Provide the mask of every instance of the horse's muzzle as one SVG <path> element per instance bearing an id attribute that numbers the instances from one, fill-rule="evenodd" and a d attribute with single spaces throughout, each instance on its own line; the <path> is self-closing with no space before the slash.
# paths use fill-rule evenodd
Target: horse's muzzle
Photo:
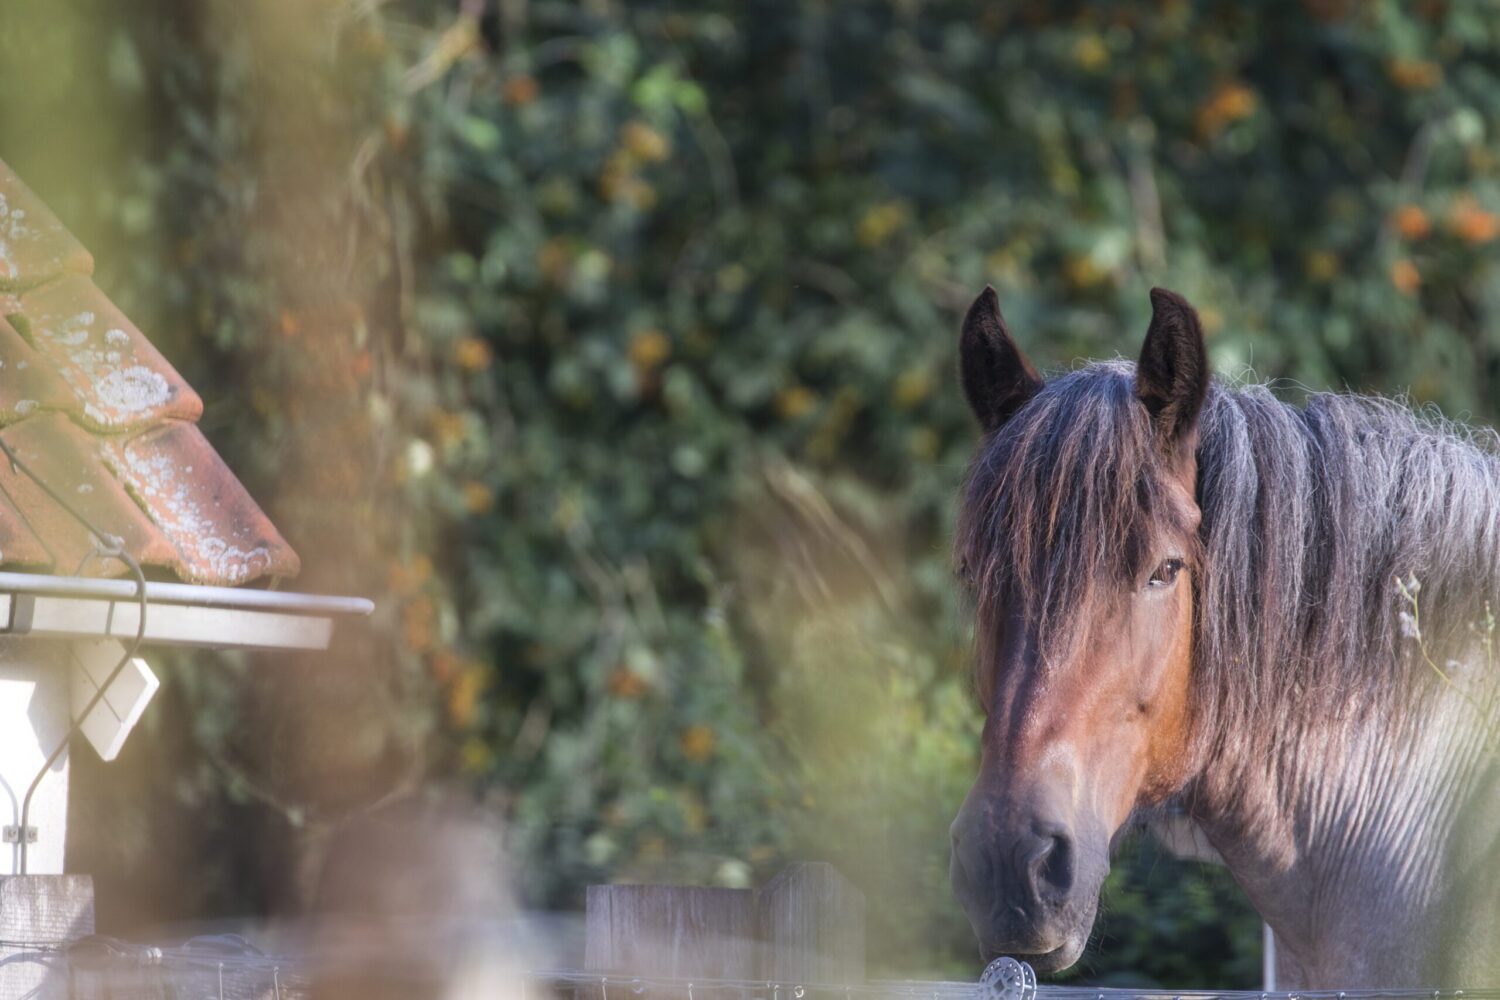
<path id="1" fill-rule="evenodd" d="M 951 828 L 952 849 L 950 877 L 954 893 L 966 913 L 986 959 L 1002 954 L 1027 959 L 1041 972 L 1062 970 L 1077 960 L 1087 940 L 1097 906 L 1097 890 L 1102 877 L 1094 878 L 1071 825 L 1048 819 L 1016 816 L 999 829 L 965 807 Z"/>

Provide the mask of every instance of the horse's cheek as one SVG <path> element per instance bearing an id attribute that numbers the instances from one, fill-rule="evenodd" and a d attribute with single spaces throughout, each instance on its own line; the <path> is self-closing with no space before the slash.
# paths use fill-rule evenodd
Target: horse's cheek
<path id="1" fill-rule="evenodd" d="M 1141 799 L 1144 804 L 1155 804 L 1179 791 L 1189 776 L 1191 724 L 1190 696 L 1192 660 L 1192 592 L 1184 587 L 1175 619 L 1173 636 L 1150 724 L 1147 774 L 1141 790 Z"/>

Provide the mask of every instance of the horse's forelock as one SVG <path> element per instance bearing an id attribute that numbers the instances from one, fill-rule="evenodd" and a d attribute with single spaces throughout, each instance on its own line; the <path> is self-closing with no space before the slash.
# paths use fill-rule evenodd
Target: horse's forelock
<path id="1" fill-rule="evenodd" d="M 1055 379 L 987 439 L 970 472 L 960 513 L 955 557 L 973 585 L 982 630 L 1007 612 L 1017 612 L 1032 628 L 1044 659 L 1062 654 L 1083 636 L 1102 603 L 1118 598 L 1147 567 L 1163 534 L 1186 536 L 1183 512 L 1167 498 L 1168 467 L 1145 407 L 1135 398 L 1133 366 L 1122 361 L 1094 364 Z"/>

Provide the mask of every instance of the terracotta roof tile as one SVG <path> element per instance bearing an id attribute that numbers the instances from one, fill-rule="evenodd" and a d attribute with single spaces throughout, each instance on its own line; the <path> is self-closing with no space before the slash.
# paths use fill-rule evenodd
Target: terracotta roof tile
<path id="1" fill-rule="evenodd" d="M 145 566 L 169 569 L 188 582 L 232 585 L 298 573 L 300 560 L 225 465 L 195 424 L 203 402 L 145 337 L 88 277 L 93 261 L 43 204 L 0 162 L 0 437 L 45 483 L 100 530 L 122 538 L 128 551 Z M 118 575 L 126 570 L 120 560 L 88 558 L 95 548 L 86 528 L 32 480 L 0 455 L 0 566 L 34 566 L 65 574 Z"/>
<path id="2" fill-rule="evenodd" d="M 0 292 L 29 287 L 65 272 L 88 274 L 93 270 L 92 256 L 72 237 L 50 209 L 0 160 Z"/>
<path id="3" fill-rule="evenodd" d="M 8 322 L 0 318 L 0 426 L 24 418 L 39 409 L 71 409 L 77 405 L 73 394 L 53 369 Z"/>
<path id="4" fill-rule="evenodd" d="M 100 530 L 123 539 L 126 549 L 144 565 L 171 566 L 177 562 L 177 551 L 165 534 L 129 496 L 124 485 L 112 475 L 103 457 L 101 441 L 60 412 L 29 418 L 0 431 L 0 438 L 16 452 L 18 458 Z M 86 529 L 42 490 L 30 477 L 16 470 L 0 454 L 0 484 L 33 533 L 52 554 L 54 571 L 70 575 L 82 569 L 83 575 L 118 575 L 126 568 L 114 560 L 85 560 L 95 547 Z"/>
<path id="5" fill-rule="evenodd" d="M 9 567 L 24 567 L 52 570 L 54 561 L 52 554 L 32 531 L 27 522 L 4 489 L 0 487 L 0 562 Z M 0 464 L 8 465 L 0 455 Z"/>
<path id="6" fill-rule="evenodd" d="M 181 557 L 176 572 L 188 581 L 238 583 L 263 575 L 292 576 L 301 568 L 297 556 L 235 478 L 194 423 L 172 419 L 129 439 L 112 438 L 106 442 L 106 460 L 164 533 L 174 542 Z"/>
<path id="7" fill-rule="evenodd" d="M 104 432 L 138 429 L 165 418 L 197 419 L 202 413 L 202 400 L 128 319 L 87 277 L 67 275 L 21 295 L 19 313 L 12 316 L 13 321 L 23 321 L 34 347 L 49 358 L 80 403 L 83 423 Z"/>

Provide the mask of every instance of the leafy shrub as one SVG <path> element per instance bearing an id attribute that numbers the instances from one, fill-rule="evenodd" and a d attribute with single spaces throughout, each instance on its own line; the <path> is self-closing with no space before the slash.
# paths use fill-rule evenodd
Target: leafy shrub
<path id="1" fill-rule="evenodd" d="M 968 934 L 946 892 L 946 825 L 973 771 L 977 716 L 967 692 L 964 625 L 944 553 L 954 499 L 975 434 L 951 382 L 955 320 L 976 290 L 993 281 L 1022 342 L 1045 367 L 1137 348 L 1152 283 L 1176 287 L 1199 305 L 1221 370 L 1395 392 L 1489 419 L 1500 361 L 1496 238 L 1500 238 L 1498 24 L 1476 4 L 1300 2 L 921 4 L 444 2 L 79 4 L 76 17 L 3 33 L 5 79 L 48 82 L 25 101 L 7 96 L 4 150 L 101 252 L 102 279 L 211 401 L 205 425 L 297 541 L 315 537 L 325 580 L 383 597 L 368 657 L 318 697 L 365 705 L 357 679 L 373 669 L 381 691 L 339 776 L 416 745 L 433 756 L 422 777 L 461 779 L 504 812 L 532 905 L 572 907 L 590 880 L 683 878 L 746 885 L 796 855 L 833 857 L 871 892 L 873 953 L 895 973 L 973 972 Z M 1183 986 L 1253 983 L 1256 922 L 1221 873 L 1205 875 L 1145 852 L 1120 864 L 1089 975 L 1133 973 Z M 262 781 L 314 801 L 342 777 L 298 786 L 286 774 L 321 754 L 257 751 L 268 732 L 248 673 L 203 682 L 195 739 L 228 746 L 238 726 Z M 62 114 L 84 94 L 113 109 L 66 140 Z M 220 796 L 225 771 L 211 768 L 190 786 Z M 55 153 L 82 145 L 125 167 Z M 79 37 L 107 58 L 71 61 Z"/>

